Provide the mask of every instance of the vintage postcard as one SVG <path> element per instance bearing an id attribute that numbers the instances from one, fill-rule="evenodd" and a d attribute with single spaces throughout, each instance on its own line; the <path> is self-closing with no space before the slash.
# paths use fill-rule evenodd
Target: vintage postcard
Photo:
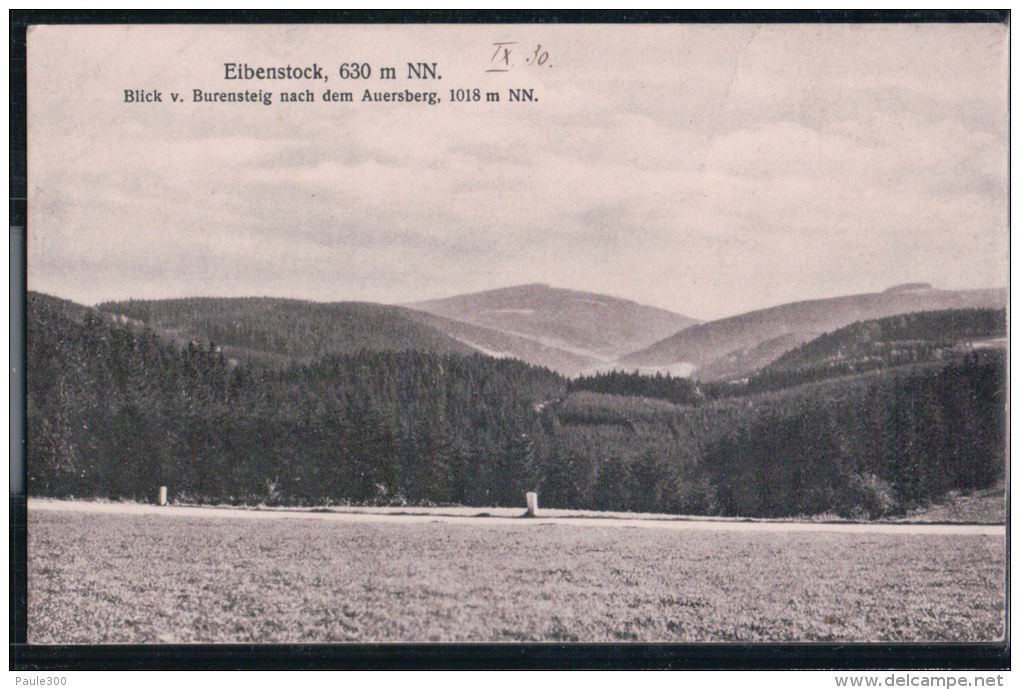
<path id="1" fill-rule="evenodd" d="M 26 476 L 28 501 L 27 640 L 31 644 L 817 642 L 997 643 L 1006 637 L 1007 539 L 1008 24 L 1002 23 L 38 25 L 27 28 Z"/>

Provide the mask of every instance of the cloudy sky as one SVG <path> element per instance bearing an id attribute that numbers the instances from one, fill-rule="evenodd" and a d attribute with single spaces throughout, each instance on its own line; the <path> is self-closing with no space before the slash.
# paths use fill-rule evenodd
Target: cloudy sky
<path id="1" fill-rule="evenodd" d="M 29 142 L 28 288 L 90 304 L 109 299 L 210 295 L 260 295 L 399 303 L 530 282 L 612 294 L 707 319 L 799 299 L 881 290 L 898 282 L 923 281 L 947 288 L 1005 286 L 1007 275 L 1007 32 L 1000 25 L 799 26 L 503 26 L 219 27 L 35 27 L 28 36 Z M 224 82 L 225 61 L 263 65 L 319 63 L 332 77 L 310 85 L 317 97 L 326 88 L 353 90 L 356 103 L 262 104 L 192 104 L 190 90 L 286 89 L 285 82 Z M 507 89 L 533 87 L 538 103 L 456 104 L 449 102 L 450 88 Z M 444 102 L 436 106 L 358 103 L 363 90 L 435 89 Z M 340 82 L 335 69 L 347 61 L 368 62 L 377 73 L 365 83 Z M 516 41 L 510 72 L 486 73 L 496 41 Z M 404 80 L 406 62 L 438 62 L 441 81 Z M 158 87 L 164 104 L 124 104 L 123 91 Z M 550 56 L 541 67 L 523 62 L 539 43 Z M 396 66 L 400 79 L 383 83 L 375 77 L 382 66 Z M 181 91 L 185 103 L 167 103 L 170 91 Z"/>

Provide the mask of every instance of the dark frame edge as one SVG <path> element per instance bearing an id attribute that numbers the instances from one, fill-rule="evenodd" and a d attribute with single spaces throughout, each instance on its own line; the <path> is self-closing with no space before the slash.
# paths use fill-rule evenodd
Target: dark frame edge
<path id="1" fill-rule="evenodd" d="M 1010 16 L 1009 9 L 879 10 L 654 10 L 633 9 L 629 10 L 282 10 L 11 10 L 11 32 L 22 31 L 27 24 L 196 23 L 284 23 L 293 24 L 316 23 L 588 23 L 1007 23 Z"/>
<path id="2" fill-rule="evenodd" d="M 913 644 L 700 644 L 686 645 L 637 643 L 596 645 L 576 644 L 384 644 L 324 645 L 167 645 L 50 646 L 12 645 L 10 663 L 13 670 L 162 670 L 187 668 L 197 670 L 367 670 L 382 669 L 407 670 L 464 669 L 491 670 L 542 669 L 630 670 L 645 669 L 688 670 L 868 670 L 892 671 L 914 669 L 949 670 L 1009 670 L 1011 649 L 1004 643 L 925 645 Z"/>

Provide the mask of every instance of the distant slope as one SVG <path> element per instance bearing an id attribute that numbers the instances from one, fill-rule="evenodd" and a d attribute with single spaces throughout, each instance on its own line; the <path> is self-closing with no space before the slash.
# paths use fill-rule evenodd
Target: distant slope
<path id="1" fill-rule="evenodd" d="M 555 288 L 540 284 L 530 284 L 421 302 L 406 305 L 418 310 L 518 337 L 525 338 L 557 351 L 568 352 L 591 362 L 610 361 L 621 355 L 652 343 L 678 330 L 696 323 L 694 319 L 665 310 L 605 295 Z M 536 360 L 516 354 L 529 361 Z"/>
<path id="2" fill-rule="evenodd" d="M 99 304 L 99 309 L 127 321 L 139 322 L 184 342 L 193 339 L 211 341 L 222 347 L 225 354 L 246 361 L 259 361 L 265 363 L 284 363 L 288 361 L 306 361 L 330 354 L 354 353 L 360 350 L 381 351 L 411 350 L 440 354 L 470 354 L 477 350 L 413 318 L 409 310 L 399 307 L 357 302 L 321 303 L 272 298 L 189 298 L 147 301 L 132 301 Z"/>
<path id="3" fill-rule="evenodd" d="M 939 356 L 943 350 L 962 344 L 980 343 L 1007 336 L 1006 313 L 1004 309 L 957 309 L 939 311 L 919 312 L 854 323 L 831 333 L 827 333 L 784 354 L 766 368 L 773 371 L 790 371 L 811 367 L 857 364 L 908 357 L 913 361 Z"/>
<path id="4" fill-rule="evenodd" d="M 488 355 L 500 358 L 515 358 L 533 364 L 543 366 L 568 376 L 598 364 L 599 360 L 573 352 L 549 346 L 532 339 L 447 318 L 426 312 L 409 309 L 408 314 L 414 319 Z"/>
<path id="5" fill-rule="evenodd" d="M 812 338 L 817 334 L 835 330 L 854 322 L 919 311 L 968 308 L 1003 308 L 1007 301 L 1006 289 L 954 291 L 931 289 L 928 285 L 910 284 L 882 292 L 792 303 L 691 326 L 661 341 L 623 357 L 619 364 L 625 368 L 648 367 L 670 367 L 682 362 L 692 364 L 710 375 L 703 377 L 696 370 L 693 375 L 700 378 L 740 377 L 766 365 L 781 354 L 765 345 L 768 341 L 785 337 L 784 345 L 793 347 Z M 756 356 L 747 357 L 741 350 L 753 351 L 757 348 Z"/>
<path id="6" fill-rule="evenodd" d="M 742 377 L 749 372 L 758 370 L 814 335 L 810 333 L 786 333 L 748 347 L 736 349 L 702 367 L 698 368 L 695 375 L 702 380 L 728 380 Z"/>

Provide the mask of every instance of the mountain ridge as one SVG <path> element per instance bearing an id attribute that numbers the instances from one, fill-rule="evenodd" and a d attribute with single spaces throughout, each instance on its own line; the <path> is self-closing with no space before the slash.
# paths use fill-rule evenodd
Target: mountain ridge
<path id="1" fill-rule="evenodd" d="M 925 288 L 918 284 L 907 284 L 879 292 L 793 302 L 693 325 L 647 347 L 628 354 L 618 361 L 621 366 L 639 368 L 669 367 L 681 363 L 694 365 L 693 375 L 698 377 L 698 370 L 720 371 L 727 376 L 741 376 L 763 367 L 783 353 L 765 347 L 761 357 L 742 358 L 742 351 L 751 351 L 766 342 L 782 338 L 787 350 L 823 333 L 835 330 L 855 322 L 914 312 L 959 308 L 998 308 L 1006 305 L 1008 296 L 1005 288 L 966 290 L 941 290 Z"/>
<path id="2" fill-rule="evenodd" d="M 604 294 L 554 287 L 544 283 L 531 283 L 403 304 L 409 308 L 500 332 L 510 336 L 532 340 L 543 346 L 567 352 L 594 362 L 607 362 L 636 348 L 637 343 L 649 344 L 668 334 L 698 322 L 693 318 L 667 310 Z"/>
<path id="3" fill-rule="evenodd" d="M 383 351 L 414 350 L 439 354 L 449 353 L 470 354 L 477 350 L 417 320 L 403 307 L 365 302 L 316 302 L 284 298 L 256 297 L 230 298 L 199 297 L 162 300 L 135 300 L 101 303 L 96 309 L 117 317 L 139 322 L 182 341 L 196 339 L 214 342 L 223 347 L 225 352 L 247 360 L 255 359 L 270 364 L 292 361 L 304 361 L 330 354 L 350 353 L 360 350 Z"/>
<path id="4" fill-rule="evenodd" d="M 880 292 L 796 301 L 700 323 L 682 314 L 599 293 L 552 287 L 545 283 L 530 283 L 399 305 L 355 301 L 319 302 L 301 299 L 266 297 L 199 297 L 105 302 L 94 307 L 122 321 L 152 326 L 183 342 L 193 339 L 217 342 L 231 356 L 275 365 L 361 349 L 384 351 L 409 349 L 427 352 L 480 353 L 499 358 L 514 358 L 551 369 L 569 377 L 620 368 L 695 377 L 705 381 L 739 379 L 770 364 L 787 352 L 821 335 L 857 322 L 901 314 L 951 308 L 1000 308 L 1008 302 L 1006 289 L 939 290 L 926 283 L 902 283 Z M 667 335 L 642 347 L 623 351 L 629 344 L 645 341 L 668 329 Z M 64 300 L 71 312 L 86 308 Z"/>

